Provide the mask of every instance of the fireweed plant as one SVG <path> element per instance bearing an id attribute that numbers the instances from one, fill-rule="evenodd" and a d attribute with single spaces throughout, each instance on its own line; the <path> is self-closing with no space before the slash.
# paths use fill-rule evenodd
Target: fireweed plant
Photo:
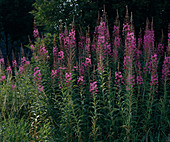
<path id="1" fill-rule="evenodd" d="M 0 141 L 31 141 L 82 142 L 95 142 L 99 141 L 108 142 L 134 142 L 141 141 L 160 142 L 165 141 L 169 131 L 169 98 L 170 52 L 170 32 L 168 35 L 168 44 L 166 48 L 162 39 L 158 45 L 155 45 L 153 25 L 153 19 L 150 25 L 149 20 L 146 21 L 146 27 L 143 38 L 140 30 L 138 40 L 135 36 L 132 15 L 129 19 L 128 8 L 127 10 L 122 32 L 120 28 L 119 14 L 116 18 L 112 33 L 110 34 L 105 11 L 98 24 L 95 29 L 93 38 L 89 36 L 89 27 L 85 36 L 80 30 L 78 39 L 75 39 L 74 18 L 71 29 L 64 28 L 60 25 L 60 32 L 58 36 L 49 35 L 53 42 L 52 44 L 47 37 L 41 37 L 35 23 L 33 34 L 35 39 L 34 43 L 30 42 L 29 46 L 32 52 L 32 57 L 30 61 L 26 58 L 22 48 L 20 59 L 16 60 L 14 54 L 12 64 L 7 63 L 6 69 L 4 59 L 0 53 Z"/>

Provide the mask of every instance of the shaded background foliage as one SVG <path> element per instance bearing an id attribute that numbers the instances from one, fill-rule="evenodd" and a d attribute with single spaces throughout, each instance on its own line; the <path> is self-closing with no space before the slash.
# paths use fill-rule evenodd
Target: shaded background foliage
<path id="1" fill-rule="evenodd" d="M 50 0 L 0 0 L 0 24 L 1 36 L 0 44 L 2 49 L 4 45 L 8 56 L 11 56 L 11 49 L 15 50 L 17 45 L 13 45 L 14 41 L 18 41 L 18 44 L 28 42 L 28 35 L 32 36 L 33 26 L 33 15 L 39 28 L 41 32 L 59 33 L 59 23 L 61 20 L 68 25 L 72 22 L 74 14 L 75 24 L 76 31 L 80 30 L 80 25 L 83 32 L 87 31 L 87 26 L 91 27 L 90 28 L 90 33 L 92 34 L 97 21 L 98 13 L 102 14 L 104 4 L 106 8 L 107 17 L 110 29 L 110 35 L 114 24 L 117 8 L 119 13 L 119 18 L 122 24 L 124 20 L 125 14 L 125 9 L 127 4 L 129 8 L 129 13 L 133 11 L 133 17 L 135 28 L 136 36 L 139 32 L 140 27 L 144 31 L 147 16 L 151 22 L 152 16 L 154 20 L 154 26 L 156 41 L 159 41 L 161 37 L 161 29 L 163 29 L 165 37 L 165 42 L 167 42 L 167 38 L 168 26 L 170 19 L 170 10 L 169 12 L 170 3 L 166 0 L 112 0 Z M 2 44 L 3 41 L 6 44 Z M 10 42 L 12 45 L 8 45 Z"/>

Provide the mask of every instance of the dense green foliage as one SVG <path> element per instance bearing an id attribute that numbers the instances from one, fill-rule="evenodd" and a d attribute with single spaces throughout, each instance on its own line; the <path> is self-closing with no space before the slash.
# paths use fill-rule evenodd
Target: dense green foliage
<path id="1" fill-rule="evenodd" d="M 110 38 L 107 23 L 105 20 L 105 13 L 95 31 L 92 42 L 88 32 L 84 38 L 81 34 L 78 40 L 80 44 L 76 45 L 74 22 L 70 30 L 66 29 L 60 32 L 59 37 L 55 35 L 51 44 L 52 35 L 48 34 L 43 39 L 36 28 L 34 31 L 35 43 L 30 42 L 29 46 L 33 54 L 30 62 L 24 56 L 23 52 L 21 58 L 17 63 L 13 58 L 12 66 L 14 67 L 13 76 L 10 64 L 6 70 L 3 59 L 0 55 L 0 141 L 4 141 L 14 142 L 23 141 L 76 142 L 132 142 L 144 141 L 155 142 L 163 142 L 168 137 L 169 129 L 169 95 L 170 91 L 169 84 L 169 61 L 170 55 L 169 51 L 170 45 L 170 35 L 169 33 L 168 45 L 164 51 L 163 42 L 156 46 L 154 44 L 154 32 L 152 26 L 149 28 L 149 22 L 145 30 L 144 38 L 140 37 L 137 46 L 132 23 L 127 20 L 123 27 L 124 31 L 121 32 L 119 25 L 114 25 L 114 36 Z M 53 45 L 53 52 L 47 51 L 52 47 Z M 113 45 L 110 44 L 113 40 Z M 120 38 L 121 34 L 123 38 Z"/>
<path id="2" fill-rule="evenodd" d="M 33 13 L 37 22 L 41 32 L 38 31 L 35 22 L 33 34 L 35 39 L 25 46 L 30 49 L 32 53 L 31 61 L 26 57 L 23 48 L 21 48 L 21 57 L 17 60 L 14 52 L 12 62 L 5 65 L 4 56 L 0 54 L 0 142 L 42 142 L 114 142 L 164 142 L 169 135 L 170 121 L 169 110 L 170 90 L 169 86 L 170 80 L 169 76 L 170 54 L 170 34 L 167 29 L 169 20 L 167 15 L 168 1 L 155 0 L 154 4 L 151 0 L 143 0 L 139 1 L 135 0 L 129 1 L 106 0 L 102 1 L 98 0 L 36 0 L 34 4 L 35 9 L 30 13 Z M 8 51 L 8 35 L 13 41 L 25 38 L 25 34 L 32 33 L 32 28 L 27 28 L 32 22 L 31 15 L 25 16 L 31 6 L 32 1 L 27 0 L 21 1 L 20 0 L 10 1 L 0 0 L 0 6 L 3 7 L 4 11 L 0 9 L 1 26 L 6 38 L 6 46 Z M 126 4 L 134 14 L 129 16 L 128 8 L 124 19 Z M 98 16 L 98 10 L 102 13 L 104 3 L 106 8 L 101 16 Z M 165 34 L 160 34 L 161 28 L 164 28 Z M 27 19 L 31 22 L 23 27 Z M 139 33 L 139 27 L 144 28 Z M 16 20 L 15 17 L 19 18 L 23 16 L 20 20 Z M 145 24 L 146 16 L 149 20 Z M 119 12 L 116 17 L 116 8 Z M 87 26 L 91 27 L 87 31 Z M 169 39 L 164 41 L 164 37 Z M 151 20 L 152 15 L 154 20 Z"/>

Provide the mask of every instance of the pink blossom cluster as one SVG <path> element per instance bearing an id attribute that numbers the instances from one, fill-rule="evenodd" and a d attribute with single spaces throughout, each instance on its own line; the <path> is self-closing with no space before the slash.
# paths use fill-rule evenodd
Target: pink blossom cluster
<path id="1" fill-rule="evenodd" d="M 33 32 L 34 38 L 35 38 L 39 37 L 39 33 L 38 29 L 35 29 Z"/>
<path id="2" fill-rule="evenodd" d="M 41 73 L 39 67 L 38 66 L 34 68 L 34 77 L 33 75 L 34 81 L 36 81 L 38 85 L 38 89 L 39 91 L 43 91 L 43 86 L 40 85 L 41 81 Z"/>
<path id="3" fill-rule="evenodd" d="M 132 65 L 132 58 L 131 60 L 130 56 L 124 56 L 124 60 L 123 69 L 124 70 L 128 68 Z"/>
<path id="4" fill-rule="evenodd" d="M 100 66 L 100 63 L 96 64 L 98 65 L 98 70 L 99 72 L 103 72 L 104 68 Z"/>
<path id="5" fill-rule="evenodd" d="M 64 70 L 67 68 L 65 67 L 59 67 L 59 69 Z"/>
<path id="6" fill-rule="evenodd" d="M 15 91 L 16 89 L 16 85 L 14 84 L 11 85 L 11 90 Z"/>
<path id="7" fill-rule="evenodd" d="M 56 76 L 57 78 L 57 75 L 59 71 L 59 69 L 55 70 L 52 70 L 51 74 L 51 78 L 54 79 Z"/>
<path id="8" fill-rule="evenodd" d="M 115 37 L 114 42 L 114 47 L 120 48 L 120 37 Z"/>
<path id="9" fill-rule="evenodd" d="M 86 65 L 83 61 L 80 66 L 79 72 L 80 74 L 84 74 Z"/>
<path id="10" fill-rule="evenodd" d="M 53 48 L 53 57 L 57 56 L 58 49 L 55 45 Z"/>
<path id="11" fill-rule="evenodd" d="M 132 89 L 135 82 L 135 77 L 133 75 L 129 74 L 127 77 L 127 83 L 126 90 L 129 91 L 131 87 Z"/>
<path id="12" fill-rule="evenodd" d="M 39 67 L 35 67 L 34 70 L 34 78 L 33 76 L 34 80 L 35 81 L 40 81 L 41 79 L 41 73 Z"/>
<path id="13" fill-rule="evenodd" d="M 63 33 L 59 33 L 59 40 L 63 40 L 61 39 L 64 38 L 64 34 Z"/>
<path id="14" fill-rule="evenodd" d="M 115 86 L 118 87 L 120 87 L 120 84 L 124 84 L 123 79 L 121 72 L 115 72 L 115 79 L 114 83 L 115 81 Z"/>
<path id="15" fill-rule="evenodd" d="M 83 49 L 83 43 L 85 42 L 85 38 L 86 37 L 82 36 L 80 38 L 80 42 L 79 40 L 78 45 L 79 50 L 82 49 Z"/>
<path id="16" fill-rule="evenodd" d="M 77 84 L 81 84 L 85 82 L 83 78 L 85 77 L 81 76 L 79 77 L 78 78 Z"/>
<path id="17" fill-rule="evenodd" d="M 128 33 L 127 31 L 125 42 L 125 56 L 130 56 L 131 60 L 133 59 L 135 54 L 134 54 L 136 51 L 136 39 L 134 33 L 129 31 Z"/>
<path id="18" fill-rule="evenodd" d="M 17 67 L 17 61 L 15 60 L 12 61 L 12 66 L 15 67 Z"/>
<path id="19" fill-rule="evenodd" d="M 75 30 L 73 29 L 72 28 L 69 32 L 69 38 L 70 38 L 69 42 L 71 46 L 71 47 L 75 46 Z"/>
<path id="20" fill-rule="evenodd" d="M 85 63 L 86 65 L 90 65 L 91 67 L 91 59 L 90 58 L 86 58 Z"/>
<path id="21" fill-rule="evenodd" d="M 68 34 L 68 30 L 66 30 L 64 31 L 64 35 L 62 39 L 63 39 L 64 43 L 64 47 L 67 51 L 67 49 L 72 48 L 76 46 L 75 39 L 75 30 L 73 29 L 71 29 Z"/>
<path id="22" fill-rule="evenodd" d="M 138 61 L 136 62 L 137 74 L 136 81 L 138 85 L 144 84 L 143 83 L 143 79 L 141 73 L 142 75 L 141 69 L 141 65 L 140 61 Z"/>
<path id="23" fill-rule="evenodd" d="M 137 49 L 135 53 L 136 55 L 136 60 L 140 60 L 140 59 L 142 55 L 142 51 Z M 137 63 L 137 62 L 136 61 L 136 63 Z"/>
<path id="24" fill-rule="evenodd" d="M 90 91 L 88 92 L 93 92 L 91 91 L 97 92 L 98 88 L 97 87 L 97 81 L 92 82 L 94 83 L 90 83 Z"/>
<path id="25" fill-rule="evenodd" d="M 57 53 L 59 54 L 57 55 L 61 58 L 58 58 L 59 60 L 64 59 L 64 53 L 65 52 L 61 51 Z"/>
<path id="26" fill-rule="evenodd" d="M 163 44 L 159 43 L 158 45 L 157 54 L 160 55 L 158 54 L 163 55 L 164 49 L 164 48 Z"/>
<path id="27" fill-rule="evenodd" d="M 34 51 L 35 48 L 33 44 L 31 44 L 30 48 L 31 46 L 31 51 Z"/>
<path id="28" fill-rule="evenodd" d="M 169 75 L 170 77 L 170 56 L 168 57 L 165 56 L 165 57 L 162 69 L 162 77 L 163 79 L 166 78 L 166 80 Z"/>
<path id="29" fill-rule="evenodd" d="M 119 26 L 114 25 L 113 32 L 113 37 L 117 37 L 119 34 Z"/>
<path id="30" fill-rule="evenodd" d="M 98 36 L 97 47 L 97 52 L 102 53 L 101 52 L 101 51 L 99 52 L 99 50 L 102 50 L 103 53 L 104 51 L 104 55 L 108 54 L 106 53 L 111 54 L 111 49 L 110 38 L 109 31 L 106 26 L 106 23 L 104 22 L 100 22 L 100 24 L 97 28 L 98 32 Z"/>
<path id="31" fill-rule="evenodd" d="M 24 68 L 23 65 L 20 65 L 19 68 L 19 72 L 22 73 L 24 72 Z"/>
<path id="32" fill-rule="evenodd" d="M 72 80 L 72 74 L 70 73 L 66 73 L 65 75 L 65 79 L 66 83 L 73 81 Z"/>
<path id="33" fill-rule="evenodd" d="M 122 34 L 125 35 L 126 35 L 126 32 L 127 34 L 130 30 L 130 26 L 127 22 L 126 24 L 124 23 L 123 22 L 123 27 Z"/>
<path id="34" fill-rule="evenodd" d="M 12 71 L 11 66 L 8 66 L 7 68 L 7 72 L 8 74 L 12 74 Z"/>
<path id="35" fill-rule="evenodd" d="M 78 70 L 78 66 L 73 66 L 72 72 L 73 71 Z"/>
<path id="36" fill-rule="evenodd" d="M 42 92 L 44 90 L 43 86 L 39 85 L 38 86 L 38 90 Z"/>
<path id="37" fill-rule="evenodd" d="M 27 62 L 26 57 L 22 57 L 21 59 L 21 63 L 22 65 L 25 64 L 26 60 Z"/>
<path id="38" fill-rule="evenodd" d="M 113 53 L 112 54 L 114 58 L 115 63 L 116 62 L 118 58 L 118 48 L 120 48 L 120 41 L 119 30 L 119 26 L 114 25 L 113 35 L 114 39 L 113 49 Z"/>
<path id="39" fill-rule="evenodd" d="M 46 50 L 45 45 L 41 46 L 40 47 L 40 55 L 45 56 L 48 60 L 49 58 L 48 51 Z"/>
<path id="40" fill-rule="evenodd" d="M 148 29 L 145 31 L 144 39 L 143 48 L 145 53 L 145 57 L 151 57 L 149 56 L 153 53 L 154 43 L 154 35 L 153 31 L 152 31 Z"/>
<path id="41" fill-rule="evenodd" d="M 158 72 L 157 74 L 158 63 L 157 54 L 155 54 L 151 56 L 150 67 L 151 65 L 151 84 L 150 82 L 151 90 L 153 88 L 154 90 L 155 87 L 158 88 Z"/>
<path id="42" fill-rule="evenodd" d="M 143 79 L 141 75 L 138 75 L 136 78 L 137 84 L 139 85 L 143 84 Z"/>
<path id="43" fill-rule="evenodd" d="M 1 76 L 1 81 L 6 81 L 6 76 Z"/>

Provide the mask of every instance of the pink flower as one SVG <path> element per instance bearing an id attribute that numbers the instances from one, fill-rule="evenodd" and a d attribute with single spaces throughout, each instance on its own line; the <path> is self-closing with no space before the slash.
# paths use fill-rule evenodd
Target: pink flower
<path id="1" fill-rule="evenodd" d="M 143 82 L 142 76 L 137 76 L 136 81 L 137 79 L 137 84 L 141 85 Z"/>
<path id="2" fill-rule="evenodd" d="M 92 82 L 94 83 L 90 83 L 90 91 L 89 92 L 95 91 L 96 93 L 98 89 L 97 86 L 97 81 Z"/>
<path id="3" fill-rule="evenodd" d="M 34 57 L 35 61 L 38 57 L 36 56 Z"/>
<path id="4" fill-rule="evenodd" d="M 74 69 L 78 69 L 78 66 L 73 66 Z"/>
<path id="5" fill-rule="evenodd" d="M 12 74 L 12 71 L 11 66 L 8 66 L 7 68 L 7 72 L 8 74 Z"/>
<path id="6" fill-rule="evenodd" d="M 40 68 L 38 66 L 34 68 L 34 71 Z"/>
<path id="7" fill-rule="evenodd" d="M 6 76 L 1 76 L 2 81 L 5 81 L 6 80 Z"/>
<path id="8" fill-rule="evenodd" d="M 166 77 L 170 76 L 170 57 L 167 57 L 165 56 L 163 65 L 162 70 L 162 78 L 165 79 L 169 79 Z"/>
<path id="9" fill-rule="evenodd" d="M 49 58 L 48 51 L 46 50 L 45 45 L 41 46 L 40 47 L 40 55 L 43 56 L 45 56 L 48 60 Z"/>
<path id="10" fill-rule="evenodd" d="M 65 74 L 66 80 L 65 78 L 66 83 L 70 82 L 72 79 L 72 74 L 71 73 L 67 73 Z"/>
<path id="11" fill-rule="evenodd" d="M 87 65 L 88 64 L 92 65 L 91 64 L 91 59 L 90 58 L 86 58 L 85 64 Z"/>
<path id="12" fill-rule="evenodd" d="M 26 62 L 26 57 L 22 57 L 21 60 L 21 64 Z"/>
<path id="13" fill-rule="evenodd" d="M 16 90 L 16 86 L 17 85 L 13 84 L 12 83 L 11 90 Z"/>
<path id="14" fill-rule="evenodd" d="M 27 62 L 26 60 L 25 65 L 29 65 L 30 64 L 28 60 Z"/>
<path id="15" fill-rule="evenodd" d="M 35 48 L 33 44 L 30 46 L 32 51 L 34 51 Z"/>
<path id="16" fill-rule="evenodd" d="M 78 78 L 77 84 L 86 82 L 83 80 L 83 76 L 81 76 L 79 77 Z"/>
<path id="17" fill-rule="evenodd" d="M 58 56 L 62 57 L 58 59 L 60 60 L 63 59 L 64 59 L 64 53 L 65 52 L 62 51 L 58 52 Z"/>
<path id="18" fill-rule="evenodd" d="M 40 70 L 36 70 L 36 72 L 34 74 L 34 80 L 36 81 L 37 80 L 41 80 L 41 76 L 40 78 L 41 74 Z"/>
<path id="19" fill-rule="evenodd" d="M 119 87 L 121 85 L 119 84 L 124 84 L 123 79 L 121 72 L 115 72 L 115 79 L 114 83 L 115 81 L 115 86 Z"/>
<path id="20" fill-rule="evenodd" d="M 56 46 L 54 47 L 53 48 L 53 55 L 54 57 L 58 54 L 57 53 L 58 50 Z"/>
<path id="21" fill-rule="evenodd" d="M 39 34 L 38 29 L 35 29 L 33 32 L 34 38 L 40 37 L 39 36 Z"/>
<path id="22" fill-rule="evenodd" d="M 12 65 L 13 67 L 17 67 L 17 63 L 15 59 L 13 62 L 12 60 Z"/>
<path id="23" fill-rule="evenodd" d="M 44 90 L 43 87 L 44 86 L 38 85 L 38 90 L 42 92 Z"/>
<path id="24" fill-rule="evenodd" d="M 158 87 L 158 72 L 157 71 L 158 67 L 158 63 L 157 54 L 153 54 L 155 55 L 151 55 L 151 62 L 150 60 L 151 72 L 150 70 L 151 74 L 151 80 L 150 84 L 151 88 L 150 89 L 154 91 L 155 91 L 155 88 L 157 91 Z"/>
<path id="25" fill-rule="evenodd" d="M 57 77 L 57 72 L 58 74 L 59 70 L 52 70 L 51 75 L 52 80 L 54 77 Z"/>
<path id="26" fill-rule="evenodd" d="M 59 67 L 59 69 L 63 69 L 62 70 L 66 69 L 66 67 Z"/>
<path id="27" fill-rule="evenodd" d="M 21 64 L 19 67 L 19 71 L 20 73 L 24 72 L 24 68 Z"/>

